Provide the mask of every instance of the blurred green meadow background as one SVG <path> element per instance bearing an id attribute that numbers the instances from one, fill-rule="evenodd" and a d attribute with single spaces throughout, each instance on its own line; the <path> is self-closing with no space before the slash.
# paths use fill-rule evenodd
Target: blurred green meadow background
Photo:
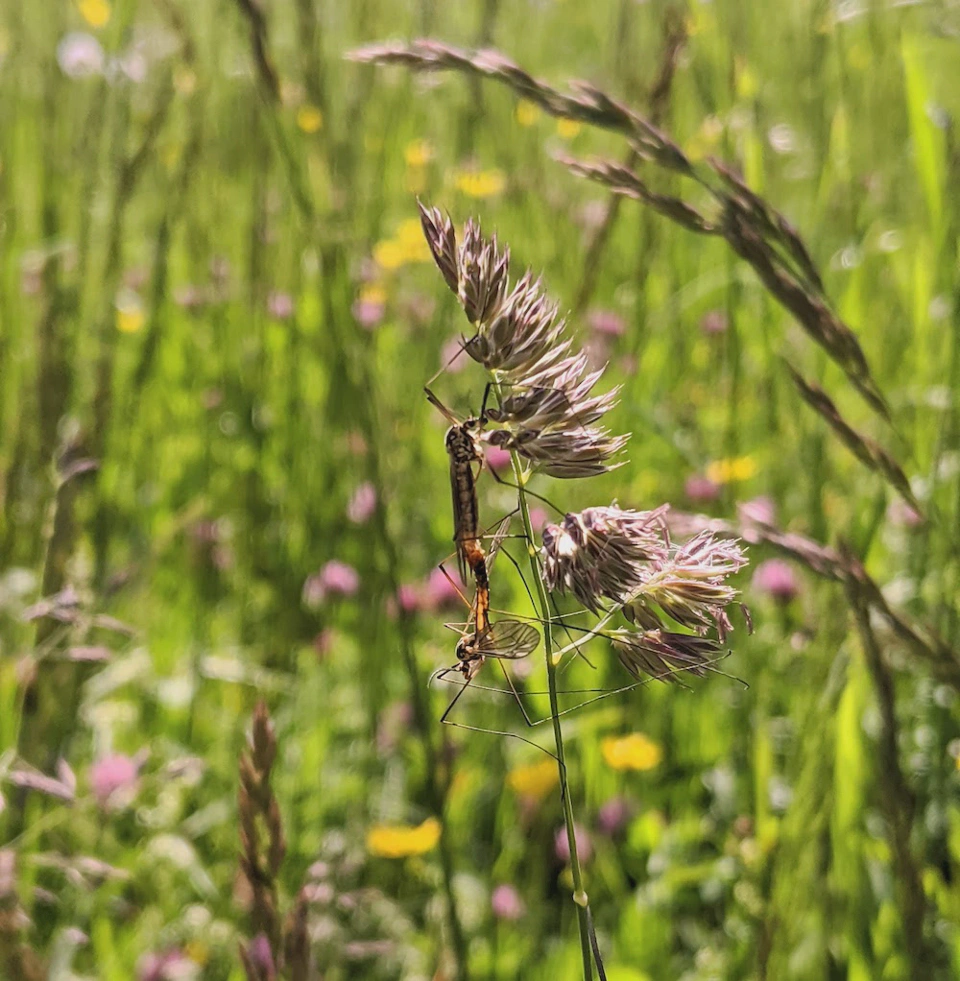
<path id="1" fill-rule="evenodd" d="M 572 333 L 623 392 L 610 425 L 631 435 L 628 465 L 592 482 L 531 481 L 563 510 L 610 503 L 764 522 L 858 556 L 896 614 L 942 644 L 926 659 L 886 622 L 860 627 L 845 586 L 756 544 L 738 581 L 756 629 L 738 620 L 723 671 L 683 687 L 654 683 L 564 716 L 569 776 L 588 890 L 609 980 L 952 978 L 960 973 L 958 615 L 960 528 L 959 11 L 954 3 L 520 0 L 464 3 L 297 0 L 55 0 L 4 6 L 0 19 L 0 976 L 7 978 L 273 978 L 252 941 L 272 930 L 241 866 L 240 760 L 260 698 L 272 716 L 277 752 L 270 779 L 287 847 L 266 878 L 280 918 L 302 912 L 311 974 L 329 979 L 562 979 L 582 977 L 555 762 L 522 740 L 439 725 L 453 689 L 428 677 L 451 663 L 464 605 L 437 568 L 453 547 L 443 420 L 421 387 L 454 356 L 465 322 L 421 239 L 416 198 L 482 226 L 511 247 L 513 275 L 530 266 L 569 314 Z M 721 158 L 802 233 L 836 311 L 857 333 L 893 419 L 880 420 L 722 240 L 700 237 L 569 173 L 559 156 L 623 158 L 622 139 L 543 111 L 491 82 L 356 64 L 343 56 L 358 44 L 424 36 L 499 50 L 556 87 L 583 78 L 656 120 L 694 161 Z M 905 470 L 923 517 L 849 452 L 792 387 L 785 360 L 822 385 L 851 425 L 884 445 Z M 550 748 L 549 725 L 528 732 L 510 695 L 476 691 L 459 700 L 453 721 L 521 734 Z M 569 688 L 611 688 L 632 681 L 600 640 L 562 679 Z M 461 415 L 479 409 L 485 377 L 461 357 L 432 386 Z M 529 594 L 511 563 L 497 562 L 493 605 L 531 615 Z M 482 512 L 491 526 L 516 500 L 485 473 L 479 478 Z M 535 717 L 546 716 L 542 651 L 519 678 Z M 654 187 L 673 194 L 678 178 L 654 174 Z M 524 542 L 506 547 L 526 569 Z"/>

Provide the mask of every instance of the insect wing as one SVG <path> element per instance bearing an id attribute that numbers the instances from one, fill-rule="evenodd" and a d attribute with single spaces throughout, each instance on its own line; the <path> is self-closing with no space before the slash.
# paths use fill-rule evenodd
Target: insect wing
<path id="1" fill-rule="evenodd" d="M 528 656 L 539 644 L 540 634 L 532 625 L 514 620 L 502 620 L 492 625 L 481 637 L 477 646 L 477 653 L 484 656 L 517 659 Z"/>
<path id="2" fill-rule="evenodd" d="M 507 516 L 502 520 L 493 537 L 486 558 L 486 566 L 488 577 L 492 570 L 495 559 L 509 530 L 512 519 L 512 516 Z"/>
<path id="3" fill-rule="evenodd" d="M 463 543 L 466 536 L 464 529 L 463 516 L 461 512 L 458 480 L 455 466 L 451 462 L 450 471 L 452 508 L 453 506 L 454 542 L 456 546 L 458 569 L 462 583 L 467 583 L 467 559 Z"/>

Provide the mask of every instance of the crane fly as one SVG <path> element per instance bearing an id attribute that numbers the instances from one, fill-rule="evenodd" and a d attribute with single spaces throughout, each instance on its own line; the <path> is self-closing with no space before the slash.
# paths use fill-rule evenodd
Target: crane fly
<path id="1" fill-rule="evenodd" d="M 438 672 L 438 679 L 453 671 L 463 676 L 463 685 L 442 716 L 441 721 L 445 721 L 462 693 L 477 675 L 486 659 L 516 660 L 527 656 L 538 646 L 540 639 L 539 631 L 529 623 L 514 619 L 505 619 L 492 622 L 489 617 L 489 594 L 488 581 L 483 592 L 478 581 L 476 600 L 471 606 L 470 618 L 462 631 L 456 647 L 457 664 Z M 500 524 L 490 546 L 489 554 L 484 554 L 483 565 L 484 577 L 488 575 L 509 529 L 511 516 L 507 516 Z"/>
<path id="2" fill-rule="evenodd" d="M 438 409 L 451 424 L 445 436 L 445 446 L 450 462 L 450 475 L 454 525 L 454 539 L 461 581 L 466 582 L 466 569 L 470 568 L 476 587 L 476 597 L 473 609 L 477 632 L 482 632 L 489 623 L 489 578 L 485 552 L 481 544 L 481 534 L 475 465 L 483 468 L 484 458 L 479 435 L 485 420 L 485 405 L 479 417 L 472 417 L 462 422 L 427 388 L 425 392 L 429 401 Z"/>

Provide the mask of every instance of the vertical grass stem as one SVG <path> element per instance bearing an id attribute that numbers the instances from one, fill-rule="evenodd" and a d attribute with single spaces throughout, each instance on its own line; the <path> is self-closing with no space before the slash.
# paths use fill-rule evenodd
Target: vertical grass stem
<path id="1" fill-rule="evenodd" d="M 557 668 L 553 656 L 551 609 L 538 565 L 532 527 L 524 487 L 524 474 L 518 453 L 511 452 L 512 467 L 518 489 L 518 505 L 528 545 L 528 556 L 542 623 L 550 705 L 559 773 L 563 809 L 574 889 L 573 898 L 577 908 L 580 941 L 583 961 L 584 981 L 593 980 L 588 897 L 583 887 L 582 874 L 577 848 L 573 810 L 568 785 L 556 679 Z"/>

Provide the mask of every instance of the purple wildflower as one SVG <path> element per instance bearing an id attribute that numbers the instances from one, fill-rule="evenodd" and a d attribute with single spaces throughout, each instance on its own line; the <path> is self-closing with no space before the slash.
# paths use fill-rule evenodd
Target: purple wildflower
<path id="1" fill-rule="evenodd" d="M 588 323 L 592 330 L 607 337 L 621 337 L 625 332 L 626 326 L 622 317 L 614 311 L 606 310 L 595 310 L 588 317 Z"/>
<path id="2" fill-rule="evenodd" d="M 574 833 L 577 852 L 581 863 L 588 864 L 593 854 L 593 845 L 587 830 L 578 824 L 574 824 Z M 556 857 L 561 861 L 565 863 L 570 861 L 570 851 L 566 828 L 562 827 L 556 831 L 554 840 Z"/>
<path id="3" fill-rule="evenodd" d="M 377 502 L 377 493 L 373 484 L 365 481 L 356 488 L 347 507 L 347 515 L 350 521 L 356 524 L 363 524 L 375 513 Z"/>
<path id="4" fill-rule="evenodd" d="M 721 489 L 719 485 L 704 475 L 696 474 L 687 478 L 684 487 L 684 492 L 687 499 L 694 503 L 707 503 L 715 501 L 719 498 Z"/>
<path id="5" fill-rule="evenodd" d="M 178 949 L 173 949 L 160 953 L 148 953 L 141 957 L 137 965 L 137 975 L 138 981 L 186 981 L 197 976 L 197 965 Z"/>
<path id="6" fill-rule="evenodd" d="M 322 604 L 330 595 L 353 596 L 359 588 L 359 576 L 354 568 L 340 560 L 331 560 L 316 573 L 306 579 L 303 590 L 303 601 L 309 608 L 314 608 Z"/>
<path id="7" fill-rule="evenodd" d="M 548 514 L 546 510 L 540 507 L 532 507 L 529 511 L 529 516 L 532 530 L 536 533 L 541 532 L 548 520 Z"/>
<path id="8" fill-rule="evenodd" d="M 63 37 L 57 47 L 57 62 L 65 75 L 73 79 L 83 78 L 102 73 L 105 61 L 104 52 L 98 40 L 91 35 L 83 32 L 70 32 Z"/>
<path id="9" fill-rule="evenodd" d="M 622 796 L 616 796 L 607 800 L 600 808 L 598 812 L 598 824 L 602 832 L 611 837 L 618 835 L 626 826 L 630 819 L 633 808 L 630 801 Z"/>
<path id="10" fill-rule="evenodd" d="M 231 265 L 229 260 L 226 256 L 220 255 L 215 255 L 210 258 L 209 266 L 210 276 L 214 284 L 217 288 L 222 289 L 229 285 L 231 274 Z"/>
<path id="11" fill-rule="evenodd" d="M 700 328 L 703 333 L 707 335 L 715 335 L 723 333 L 727 330 L 728 324 L 726 315 L 721 310 L 711 310 L 704 315 L 700 323 Z"/>
<path id="12" fill-rule="evenodd" d="M 510 451 L 498 446 L 494 445 L 490 445 L 486 448 L 485 457 L 486 463 L 491 470 L 498 473 L 510 468 L 512 459 Z"/>
<path id="13" fill-rule="evenodd" d="M 923 524 L 923 517 L 912 507 L 901 499 L 897 498 L 891 502 L 886 513 L 887 520 L 893 525 L 909 529 L 917 528 Z"/>
<path id="14" fill-rule="evenodd" d="M 753 587 L 760 592 L 765 593 L 777 601 L 783 603 L 788 603 L 799 593 L 799 585 L 795 571 L 789 563 L 781 559 L 769 559 L 759 564 L 756 568 L 753 578 Z"/>
<path id="15" fill-rule="evenodd" d="M 496 919 L 506 921 L 516 921 L 524 916 L 526 909 L 522 899 L 516 889 L 511 884 L 501 884 L 494 889 L 491 895 L 491 909 Z"/>
<path id="16" fill-rule="evenodd" d="M 386 308 L 383 300 L 377 297 L 364 296 L 357 299 L 350 309 L 357 324 L 364 329 L 370 331 L 377 327 L 383 320 Z"/>
<path id="17" fill-rule="evenodd" d="M 259 933 L 250 942 L 243 953 L 245 955 L 243 959 L 253 970 L 253 977 L 267 981 L 274 981 L 277 976 L 276 965 L 270 943 L 265 934 Z"/>
<path id="18" fill-rule="evenodd" d="M 190 311 L 195 311 L 203 307 L 208 301 L 209 297 L 205 288 L 187 284 L 175 289 L 173 296 L 175 304 L 183 309 Z"/>
<path id="19" fill-rule="evenodd" d="M 423 606 L 423 600 L 420 588 L 414 584 L 405 583 L 398 587 L 396 600 L 399 608 L 402 613 L 409 614 L 417 611 Z"/>
<path id="20" fill-rule="evenodd" d="M 435 569 L 430 572 L 425 588 L 424 602 L 428 609 L 435 610 L 446 608 L 459 608 L 462 603 L 461 596 L 466 593 L 463 584 L 455 574 L 445 573 L 439 569 Z M 453 582 L 449 577 L 453 575 Z"/>
<path id="21" fill-rule="evenodd" d="M 93 794 L 99 806 L 106 810 L 120 809 L 131 803 L 137 791 L 140 762 L 135 758 L 121 754 L 113 754 L 102 758 L 91 765 L 89 776 Z"/>
<path id="22" fill-rule="evenodd" d="M 135 84 L 140 84 L 146 79 L 148 71 L 148 62 L 143 52 L 136 47 L 132 47 L 118 58 L 117 65 L 124 76 L 131 82 Z"/>
<path id="23" fill-rule="evenodd" d="M 291 318 L 295 311 L 295 307 L 293 299 L 290 294 L 280 291 L 271 291 L 267 299 L 267 309 L 270 316 L 279 320 L 285 320 Z"/>
<path id="24" fill-rule="evenodd" d="M 402 737 L 414 723 L 414 715 L 412 707 L 408 701 L 398 701 L 390 704 L 381 711 L 378 719 L 376 740 L 378 750 L 382 753 L 392 752 L 398 745 Z"/>
<path id="25" fill-rule="evenodd" d="M 776 518 L 776 505 L 769 496 L 758 496 L 738 505 L 738 512 L 741 522 L 749 524 L 774 525 Z"/>

